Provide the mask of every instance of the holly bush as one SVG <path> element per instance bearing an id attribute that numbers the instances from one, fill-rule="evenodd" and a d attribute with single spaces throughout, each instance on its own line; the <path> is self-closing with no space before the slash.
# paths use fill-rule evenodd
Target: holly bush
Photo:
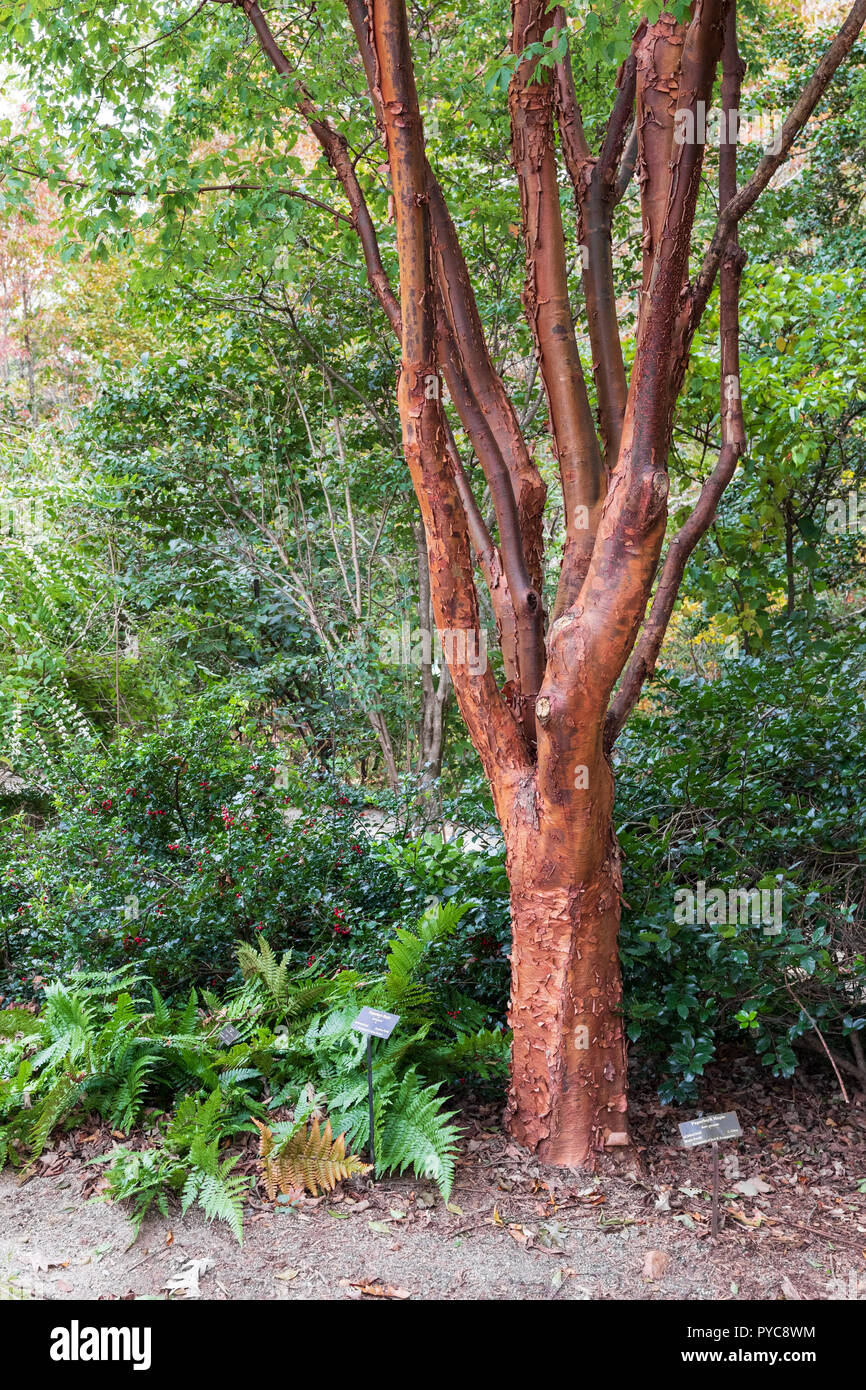
<path id="1" fill-rule="evenodd" d="M 380 937 L 404 906 L 407 891 L 391 868 L 371 853 L 371 840 L 358 814 L 364 797 L 341 785 L 326 767 L 286 767 L 278 744 L 236 702 L 223 714 L 204 706 L 145 735 L 125 733 L 108 749 L 81 748 L 71 752 L 52 770 L 53 815 L 43 827 L 35 828 L 23 817 L 5 822 L 6 853 L 0 888 L 2 944 L 8 991 L 24 994 L 82 962 L 90 968 L 113 969 L 128 961 L 168 992 L 227 981 L 234 973 L 234 945 L 238 939 L 253 940 L 266 926 L 276 949 L 292 946 L 336 969 L 353 937 Z"/>

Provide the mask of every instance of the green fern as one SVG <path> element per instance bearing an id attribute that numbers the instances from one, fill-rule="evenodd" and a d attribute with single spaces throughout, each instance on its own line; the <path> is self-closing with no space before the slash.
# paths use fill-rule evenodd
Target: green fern
<path id="1" fill-rule="evenodd" d="M 115 1093 L 108 1118 L 112 1128 L 128 1132 L 141 1112 L 148 1083 L 154 1070 L 161 1060 L 157 1054 L 147 1052 L 136 1055 L 134 1048 L 130 1047 L 124 1057 L 120 1070 L 120 1082 Z"/>
<path id="2" fill-rule="evenodd" d="M 362 1073 L 354 1073 L 347 1076 L 335 1076 L 330 1085 L 326 1081 L 328 1112 L 339 1129 L 345 1133 L 347 1144 L 351 1147 L 367 1146 L 369 1136 L 369 1118 L 368 1087 L 366 1075 Z M 374 1122 L 376 1135 L 380 1132 L 387 1109 L 390 1105 L 397 1084 L 392 1070 L 377 1067 L 374 1073 Z"/>
<path id="3" fill-rule="evenodd" d="M 168 1125 L 165 1137 L 167 1146 L 176 1154 L 183 1155 L 189 1153 L 194 1143 L 201 1139 L 206 1143 L 219 1133 L 219 1118 L 224 1106 L 224 1097 L 217 1087 L 203 1102 L 195 1095 L 184 1097 L 178 1104 L 174 1115 Z"/>
<path id="4" fill-rule="evenodd" d="M 154 1032 L 164 1034 L 169 1032 L 171 1027 L 171 1011 L 154 985 L 151 990 L 153 1005 L 153 1019 L 152 1024 Z"/>
<path id="5" fill-rule="evenodd" d="M 475 1033 L 459 1034 L 451 1043 L 434 1045 L 428 1055 L 429 1061 L 442 1070 L 452 1074 L 461 1074 L 468 1069 L 484 1077 L 507 1074 L 511 1043 L 511 1033 L 498 1030 L 481 1030 Z"/>
<path id="6" fill-rule="evenodd" d="M 63 1074 L 34 1108 L 34 1117 L 28 1128 L 26 1140 L 29 1151 L 28 1168 L 32 1165 L 41 1154 L 51 1133 L 61 1121 L 69 1115 L 84 1092 L 85 1088 L 85 1080 Z"/>
<path id="7" fill-rule="evenodd" d="M 196 1033 L 196 1026 L 198 1022 L 198 1002 L 195 990 L 191 989 L 185 1007 L 177 1019 L 174 1026 L 174 1033 L 181 1035 L 192 1035 Z"/>
<path id="8" fill-rule="evenodd" d="M 507 1056 L 509 1035 L 482 1027 L 484 1020 L 470 1000 L 458 1001 L 462 1032 L 423 1005 L 437 945 L 455 930 L 465 909 L 450 903 L 430 909 L 413 929 L 401 927 L 390 941 L 384 974 L 370 977 L 346 970 L 331 979 L 292 969 L 289 952 L 278 958 L 265 940 L 238 948 L 244 983 L 226 999 L 192 990 L 179 1007 L 163 999 L 155 989 L 143 991 L 133 971 L 82 972 L 48 989 L 42 1014 L 28 1031 L 0 1040 L 0 1162 L 33 1163 L 55 1127 L 93 1109 L 115 1129 L 127 1131 L 140 1121 L 147 1104 L 166 1105 L 166 1118 L 151 1128 L 147 1150 L 115 1150 L 109 1171 L 109 1195 L 128 1203 L 136 1230 L 150 1208 L 166 1211 L 172 1193 L 181 1194 L 182 1206 L 197 1201 L 209 1219 L 225 1219 L 240 1239 L 243 1198 L 249 1181 L 234 1171 L 238 1159 L 220 1151 L 224 1141 L 269 1117 L 274 1143 L 281 1148 L 302 1132 L 312 1143 L 312 1125 L 320 1126 L 318 1145 L 333 1129 L 353 1151 L 367 1144 L 368 1108 L 364 1040 L 350 1027 L 362 1004 L 390 1008 L 401 1014 L 401 1025 L 390 1039 L 374 1041 L 376 1151 L 380 1171 L 413 1171 L 436 1182 L 447 1197 L 451 1189 L 458 1132 L 439 1087 L 441 1077 L 471 1068 L 485 1076 L 500 1069 Z M 238 1023 L 244 1038 L 227 1047 L 218 1041 L 224 1020 Z M 326 1165 L 340 1155 L 321 1152 Z"/>
<path id="9" fill-rule="evenodd" d="M 31 1036 L 39 1032 L 40 1028 L 40 1021 L 31 1013 L 26 1010 L 18 1008 L 0 1010 L 0 1040 L 11 1040 L 20 1035 Z"/>
<path id="10" fill-rule="evenodd" d="M 457 1150 L 458 1128 L 450 1122 L 454 1112 L 444 1111 L 438 1084 L 423 1085 L 414 1069 L 404 1075 L 390 1101 L 376 1145 L 377 1170 L 403 1172 L 410 1167 L 418 1176 L 430 1178 L 436 1182 L 445 1199 L 449 1198 L 454 1176 L 454 1160 Z"/>
<path id="11" fill-rule="evenodd" d="M 185 1170 L 175 1161 L 167 1160 L 165 1153 L 159 1149 L 143 1150 L 131 1150 L 119 1148 L 110 1154 L 111 1163 L 106 1172 L 106 1191 L 101 1195 L 103 1199 L 126 1204 L 128 1216 L 133 1228 L 132 1245 L 138 1237 L 144 1219 L 154 1206 L 165 1217 L 169 1216 L 168 1194 Z"/>
<path id="12" fill-rule="evenodd" d="M 92 1040 L 96 1009 L 81 993 L 73 994 L 62 983 L 58 982 L 47 986 L 43 1020 L 44 1028 L 51 1041 L 33 1059 L 35 1069 L 40 1069 L 54 1066 L 64 1061 L 75 1062 L 84 1056 Z"/>
<path id="13" fill-rule="evenodd" d="M 220 1162 L 218 1154 L 219 1139 L 206 1142 L 199 1137 L 192 1145 L 189 1156 L 192 1166 L 184 1184 L 181 1197 L 182 1212 L 186 1213 L 193 1201 L 197 1201 L 209 1221 L 220 1219 L 226 1221 L 241 1244 L 243 1234 L 243 1200 L 250 1187 L 250 1178 L 232 1171 L 239 1161 L 239 1156 L 229 1157 Z"/>
<path id="14" fill-rule="evenodd" d="M 226 1069 L 220 1072 L 218 1078 L 220 1086 L 224 1088 L 241 1083 L 248 1080 L 260 1080 L 262 1073 L 255 1068 L 234 1067 Z"/>
<path id="15" fill-rule="evenodd" d="M 426 954 L 431 946 L 452 934 L 468 909 L 468 905 L 460 906 L 450 902 L 433 906 L 423 915 L 414 931 L 399 927 L 390 944 L 386 964 L 384 990 L 392 1005 L 412 1003 L 416 1005 L 426 999 L 428 991 L 417 980 Z"/>
<path id="16" fill-rule="evenodd" d="M 260 979 L 276 1004 L 281 1008 L 287 1009 L 292 1005 L 288 976 L 288 968 L 292 952 L 286 951 L 279 962 L 265 937 L 259 937 L 258 948 L 243 942 L 237 949 L 237 957 L 241 972 L 245 979 Z"/>

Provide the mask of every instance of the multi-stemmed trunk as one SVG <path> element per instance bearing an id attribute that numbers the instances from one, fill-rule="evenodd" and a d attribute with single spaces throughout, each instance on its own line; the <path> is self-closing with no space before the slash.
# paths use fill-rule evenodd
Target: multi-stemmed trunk
<path id="1" fill-rule="evenodd" d="M 719 153 L 719 217 L 698 274 L 689 281 L 689 259 L 703 167 L 704 145 L 675 137 L 675 126 L 696 131 L 698 110 L 709 108 L 721 53 L 723 130 L 735 124 L 742 70 L 737 50 L 735 0 L 694 0 L 685 24 L 666 14 L 637 29 L 597 157 L 584 133 L 568 57 L 540 67 L 544 39 L 567 28 L 564 14 L 545 0 L 513 0 L 512 160 L 521 200 L 526 261 L 523 301 L 547 404 L 550 439 L 559 468 L 565 527 L 562 563 L 549 621 L 544 598 L 543 515 L 546 488 L 487 344 L 455 226 L 426 153 L 404 0 L 346 0 L 389 169 L 400 281 L 398 298 L 386 275 L 373 221 L 347 141 L 316 108 L 255 0 L 236 0 L 320 144 L 343 190 L 363 254 L 369 284 L 401 346 L 398 399 L 404 450 L 424 524 L 434 623 L 450 636 L 449 667 L 459 708 L 484 767 L 504 833 L 513 910 L 511 1021 L 514 1042 L 507 1122 L 513 1135 L 545 1161 L 595 1167 L 604 1156 L 629 1154 L 625 1033 L 617 940 L 621 886 L 613 816 L 611 748 L 657 659 L 688 558 L 708 528 L 744 447 L 738 359 L 738 293 L 743 263 L 736 228 L 780 167 L 866 19 L 866 0 L 857 0 L 786 120 L 780 140 L 743 188 L 736 189 L 736 140 L 725 137 Z M 672 539 L 659 569 L 667 518 L 667 460 L 676 404 L 696 330 L 720 270 L 720 453 L 690 516 Z M 617 322 L 611 236 L 613 213 L 636 167 L 640 174 L 642 282 L 632 368 L 627 376 Z M 572 321 L 568 263 L 556 163 L 556 127 L 574 191 L 598 412 L 597 429 Z M 506 677 L 501 687 L 487 664 L 464 659 L 481 637 L 476 568 L 488 588 Z M 483 472 L 496 523 L 488 527 L 464 468 L 453 430 L 459 424 Z"/>

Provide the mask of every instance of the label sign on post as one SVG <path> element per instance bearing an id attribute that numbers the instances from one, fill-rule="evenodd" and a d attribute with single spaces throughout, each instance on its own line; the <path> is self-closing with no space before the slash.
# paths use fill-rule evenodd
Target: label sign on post
<path id="1" fill-rule="evenodd" d="M 240 1039 L 241 1034 L 231 1023 L 227 1023 L 218 1034 L 218 1039 L 225 1048 L 231 1046 Z"/>
<path id="2" fill-rule="evenodd" d="M 353 1030 L 372 1036 L 382 1038 L 388 1038 L 399 1021 L 400 1016 L 365 1006 L 351 1025 Z"/>
<path id="3" fill-rule="evenodd" d="M 680 1124 L 679 1129 L 685 1147 L 691 1148 L 708 1142 L 712 1144 L 713 1160 L 712 1222 L 711 1228 L 713 1237 L 718 1236 L 719 1220 L 719 1164 L 718 1145 L 720 1141 L 738 1138 L 743 1134 L 735 1111 L 725 1113 L 704 1116 Z"/>
<path id="4" fill-rule="evenodd" d="M 741 1137 L 742 1131 L 735 1111 L 706 1116 L 680 1124 L 679 1129 L 685 1147 L 690 1148 L 708 1142 L 715 1142 Z"/>
<path id="5" fill-rule="evenodd" d="M 364 1007 L 351 1025 L 352 1030 L 366 1034 L 366 1045 L 368 1080 L 369 1138 L 369 1150 L 374 1180 L 376 1175 L 375 1170 L 374 1130 L 375 1126 L 373 1088 L 372 1050 L 371 1043 L 372 1037 L 387 1039 L 391 1035 L 401 1016 L 368 1007 Z"/>

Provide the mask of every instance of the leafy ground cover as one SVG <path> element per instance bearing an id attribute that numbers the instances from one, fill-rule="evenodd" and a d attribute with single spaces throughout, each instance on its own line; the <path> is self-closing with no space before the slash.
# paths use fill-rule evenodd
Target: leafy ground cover
<path id="1" fill-rule="evenodd" d="M 145 1006 L 132 996 L 142 982 L 128 967 L 113 973 L 84 973 L 47 987 L 45 1006 L 38 1015 L 17 1009 L 0 1013 L 0 1159 L 28 1172 L 58 1128 L 69 1128 L 91 1114 L 103 1119 L 118 1139 L 142 1125 L 149 1137 L 146 1147 L 117 1146 L 105 1162 L 109 1195 L 129 1203 L 137 1227 L 153 1205 L 167 1215 L 169 1193 L 179 1193 L 184 1212 L 196 1201 L 209 1218 L 222 1218 L 241 1240 L 243 1200 L 250 1183 L 221 1148 L 240 1134 L 258 1131 L 262 1164 L 269 1192 L 289 1198 L 304 1190 L 330 1189 L 365 1166 L 353 1150 L 366 1141 L 369 1128 L 365 1041 L 351 1026 L 363 1006 L 399 1013 L 401 1029 L 374 1043 L 373 1065 L 377 1164 L 381 1173 L 411 1171 L 434 1180 L 447 1199 L 453 1180 L 457 1132 L 440 1090 L 444 1080 L 465 1071 L 503 1073 L 509 1040 L 500 1030 L 469 1031 L 457 1015 L 435 1018 L 424 976 L 425 957 L 458 926 L 462 910 L 452 904 L 429 909 L 413 931 L 402 927 L 392 940 L 382 973 L 368 978 L 348 969 L 323 978 L 311 965 L 293 971 L 289 954 L 277 959 L 265 937 L 237 951 L 244 982 L 227 1000 L 193 989 L 184 1003 L 171 1007 L 152 986 Z"/>

